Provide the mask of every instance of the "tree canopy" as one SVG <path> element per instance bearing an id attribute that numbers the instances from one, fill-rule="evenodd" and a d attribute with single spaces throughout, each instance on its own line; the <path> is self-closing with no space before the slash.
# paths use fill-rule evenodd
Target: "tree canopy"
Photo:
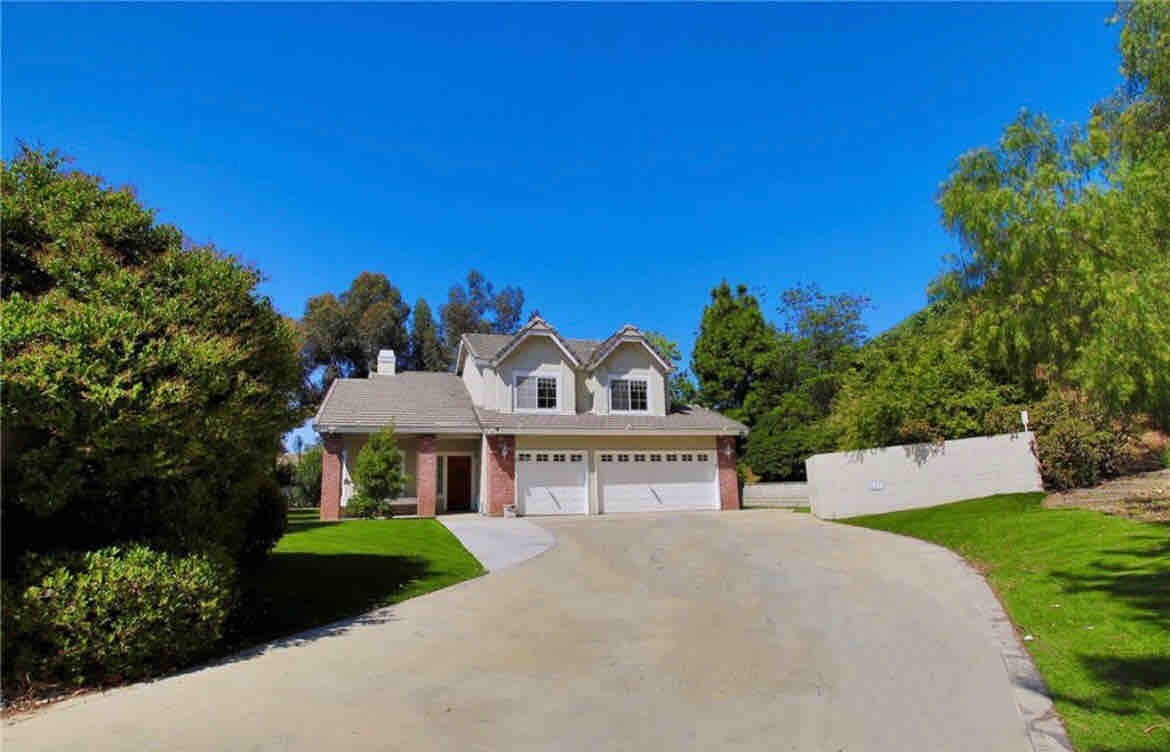
<path id="1" fill-rule="evenodd" d="M 269 501 L 280 437 L 300 420 L 302 376 L 295 330 L 257 290 L 260 274 L 210 246 L 185 245 L 177 227 L 159 224 L 128 188 L 115 190 L 96 177 L 69 169 L 59 153 L 24 148 L 2 167 L 3 298 L 0 302 L 0 372 L 6 393 L 2 406 L 5 486 L 3 497 L 5 559 L 42 546 L 88 548 L 126 540 L 144 540 L 179 551 L 219 547 L 241 556 L 249 547 L 245 528 L 261 500 Z"/>
<path id="2" fill-rule="evenodd" d="M 410 351 L 408 367 L 413 370 L 428 371 L 444 371 L 448 369 L 449 363 L 438 333 L 438 329 L 429 305 L 425 299 L 420 297 L 416 303 L 412 315 L 412 326 L 410 338 Z"/>
<path id="3" fill-rule="evenodd" d="M 408 354 L 409 341 L 405 325 L 410 312 L 399 291 L 383 273 L 362 272 L 339 297 L 327 293 L 309 298 L 303 319 L 305 360 L 310 367 L 324 367 L 323 387 L 327 388 L 332 380 L 339 377 L 362 378 L 375 369 L 379 350 L 392 349 L 403 362 Z"/>
<path id="4" fill-rule="evenodd" d="M 1170 268 L 1170 90 L 1167 86 L 1170 51 L 1170 5 L 1143 1 L 1122 7 L 1121 51 L 1125 80 L 1118 92 L 1095 107 L 1087 125 L 1060 128 L 1044 115 L 1024 112 L 1004 130 L 997 146 L 975 149 L 961 156 L 938 196 L 944 224 L 958 236 L 961 246 L 950 271 L 934 285 L 935 298 L 964 302 L 972 340 L 996 375 L 1039 395 L 1050 385 L 1082 387 L 1115 410 L 1148 412 L 1164 425 L 1170 422 Z"/>
<path id="5" fill-rule="evenodd" d="M 447 302 L 442 305 L 439 312 L 441 332 L 448 362 L 453 361 L 463 333 L 483 333 L 512 334 L 517 331 L 524 306 L 524 293 L 520 288 L 508 286 L 499 291 L 478 270 L 470 270 L 465 283 L 453 285 L 449 291 Z"/>

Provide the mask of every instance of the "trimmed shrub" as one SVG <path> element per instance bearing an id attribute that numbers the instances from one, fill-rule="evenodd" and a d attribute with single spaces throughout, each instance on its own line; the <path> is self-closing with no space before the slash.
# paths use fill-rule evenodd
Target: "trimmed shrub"
<path id="1" fill-rule="evenodd" d="M 320 504 L 322 468 L 323 447 L 319 444 L 306 450 L 299 459 L 293 471 L 291 506 L 299 508 L 316 507 Z"/>
<path id="2" fill-rule="evenodd" d="M 1104 479 L 1117 476 L 1127 456 L 1127 449 L 1132 438 L 1127 427 L 1113 419 L 1107 411 L 1079 392 L 1054 390 L 1039 402 L 1025 406 L 1029 413 L 1030 427 L 1036 438 L 1036 449 L 1044 482 L 1048 487 L 1060 490 L 1092 486 Z M 1020 405 L 995 409 L 988 415 L 987 426 L 989 433 L 1020 431 Z"/>
<path id="3" fill-rule="evenodd" d="M 344 510 L 347 517 L 370 519 L 391 516 L 391 510 L 388 502 L 371 497 L 359 491 L 350 498 Z"/>
<path id="4" fill-rule="evenodd" d="M 255 505 L 245 525 L 245 543 L 240 555 L 240 564 L 246 567 L 256 567 L 264 561 L 268 554 L 287 530 L 287 518 L 288 502 L 276 479 L 262 479 L 257 488 Z"/>
<path id="5" fill-rule="evenodd" d="M 380 501 L 392 501 L 403 494 L 408 477 L 403 468 L 403 456 L 397 445 L 393 426 L 387 426 L 377 433 L 371 435 L 357 456 L 354 472 L 357 495 Z"/>
<path id="6" fill-rule="evenodd" d="M 218 643 L 233 603 L 234 581 L 232 565 L 226 557 L 199 554 L 180 556 L 136 545 L 124 548 L 110 547 L 86 553 L 29 554 L 22 562 L 22 583 L 12 589 L 5 583 L 4 637 L 6 678 L 81 685 L 143 678 L 188 665 Z"/>

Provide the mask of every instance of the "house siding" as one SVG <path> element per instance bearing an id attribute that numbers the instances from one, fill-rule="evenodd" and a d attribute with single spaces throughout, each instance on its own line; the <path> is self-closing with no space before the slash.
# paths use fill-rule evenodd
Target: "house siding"
<path id="1" fill-rule="evenodd" d="M 495 410 L 513 411 L 512 389 L 516 375 L 521 372 L 544 370 L 557 373 L 558 378 L 558 400 L 561 413 L 575 414 L 577 408 L 576 393 L 576 376 L 574 370 L 566 360 L 560 348 L 547 337 L 532 336 L 519 345 L 498 367 L 498 373 Z"/>
<path id="2" fill-rule="evenodd" d="M 642 345 L 635 343 L 622 343 L 606 359 L 599 364 L 591 375 L 589 387 L 593 392 L 593 412 L 600 414 L 608 414 L 610 410 L 608 385 L 610 375 L 617 377 L 626 374 L 636 377 L 646 378 L 648 382 L 648 399 L 649 415 L 661 416 L 666 414 L 665 374 L 660 365 Z"/>

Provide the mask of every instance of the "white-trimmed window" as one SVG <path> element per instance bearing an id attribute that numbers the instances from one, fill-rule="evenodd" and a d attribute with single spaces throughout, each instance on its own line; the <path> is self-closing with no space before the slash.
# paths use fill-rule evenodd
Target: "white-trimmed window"
<path id="1" fill-rule="evenodd" d="M 610 379 L 610 409 L 614 412 L 647 412 L 649 408 L 648 403 L 648 383 L 647 379 L 626 378 Z"/>
<path id="2" fill-rule="evenodd" d="M 559 404 L 558 395 L 558 377 L 550 374 L 533 373 L 529 374 L 517 375 L 515 379 L 515 406 L 517 410 L 556 410 Z"/>

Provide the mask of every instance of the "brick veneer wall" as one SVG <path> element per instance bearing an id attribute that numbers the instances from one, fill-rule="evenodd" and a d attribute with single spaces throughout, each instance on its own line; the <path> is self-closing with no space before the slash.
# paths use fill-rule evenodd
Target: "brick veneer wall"
<path id="1" fill-rule="evenodd" d="M 342 474 L 342 458 L 344 443 L 342 435 L 328 434 L 322 437 L 323 452 L 322 457 L 322 471 L 320 505 L 320 519 L 327 521 L 339 520 L 340 516 L 340 510 Z"/>
<path id="2" fill-rule="evenodd" d="M 736 438 L 732 436 L 722 436 L 717 439 L 718 473 L 720 493 L 720 509 L 725 510 L 733 510 L 740 509 L 740 493 L 736 465 Z"/>
<path id="3" fill-rule="evenodd" d="M 488 443 L 486 505 L 487 513 L 491 516 L 503 516 L 505 507 L 515 503 L 515 437 L 510 435 L 491 435 L 486 438 Z"/>
<path id="4" fill-rule="evenodd" d="M 417 514 L 422 517 L 434 517 L 436 513 L 437 493 L 437 472 L 436 437 L 432 435 L 423 435 L 418 437 L 417 446 L 416 479 Z"/>

